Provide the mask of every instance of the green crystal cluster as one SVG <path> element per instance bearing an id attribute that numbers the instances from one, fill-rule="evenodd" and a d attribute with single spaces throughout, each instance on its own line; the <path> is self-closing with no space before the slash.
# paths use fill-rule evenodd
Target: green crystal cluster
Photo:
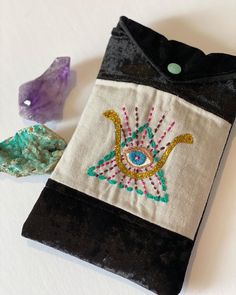
<path id="1" fill-rule="evenodd" d="M 66 146 L 66 142 L 58 135 L 44 125 L 35 125 L 33 126 L 19 130 L 14 136 L 0 143 L 0 172 L 4 172 L 12 175 L 18 177 L 34 174 L 41 174 L 50 173 L 54 168 L 61 157 Z"/>

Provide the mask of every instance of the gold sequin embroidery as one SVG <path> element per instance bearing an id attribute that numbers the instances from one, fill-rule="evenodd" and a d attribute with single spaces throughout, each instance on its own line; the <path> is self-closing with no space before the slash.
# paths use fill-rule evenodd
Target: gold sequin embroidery
<path id="1" fill-rule="evenodd" d="M 183 134 L 176 137 L 172 140 L 164 152 L 161 157 L 152 169 L 148 171 L 142 172 L 137 172 L 128 170 L 125 166 L 122 161 L 121 152 L 121 121 L 118 114 L 113 110 L 108 110 L 103 113 L 105 117 L 113 122 L 115 129 L 115 155 L 116 163 L 119 169 L 127 176 L 136 180 L 139 180 L 151 177 L 152 176 L 158 172 L 164 165 L 168 158 L 170 154 L 177 144 L 181 143 L 192 144 L 193 142 L 193 138 L 191 134 Z"/>

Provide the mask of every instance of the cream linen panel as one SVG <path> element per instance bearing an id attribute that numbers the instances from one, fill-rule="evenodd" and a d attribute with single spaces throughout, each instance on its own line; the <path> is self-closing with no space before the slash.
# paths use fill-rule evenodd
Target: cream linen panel
<path id="1" fill-rule="evenodd" d="M 155 89 L 151 87 L 125 82 L 119 82 L 97 79 L 91 95 L 74 134 L 61 160 L 52 174 L 52 179 L 131 213 L 159 226 L 178 233 L 193 240 L 200 221 L 212 184 L 216 171 L 231 125 L 223 119 L 188 102 L 183 99 L 172 94 Z M 128 112 L 130 129 L 135 131 L 135 107 L 138 107 L 138 116 L 139 126 L 147 122 L 150 111 L 154 107 L 153 115 L 149 125 L 154 130 L 163 114 L 167 115 L 162 123 L 159 135 L 168 127 L 170 122 L 175 122 L 174 126 L 165 136 L 163 143 L 171 142 L 178 135 L 189 133 L 193 138 L 193 144 L 180 143 L 172 151 L 162 169 L 164 173 L 169 198 L 168 202 L 159 202 L 148 198 L 144 195 L 139 195 L 134 191 L 128 191 L 124 188 L 120 188 L 116 185 L 109 184 L 106 180 L 100 180 L 96 177 L 92 177 L 87 174 L 88 168 L 94 165 L 107 154 L 114 149 L 115 139 L 114 124 L 103 115 L 104 111 L 113 109 L 122 118 L 122 125 L 125 125 L 121 111 L 124 106 Z M 146 180 L 145 183 L 147 190 L 153 189 L 151 182 Z M 121 177 L 118 173 L 113 179 Z M 125 181 L 129 181 L 127 176 Z"/>

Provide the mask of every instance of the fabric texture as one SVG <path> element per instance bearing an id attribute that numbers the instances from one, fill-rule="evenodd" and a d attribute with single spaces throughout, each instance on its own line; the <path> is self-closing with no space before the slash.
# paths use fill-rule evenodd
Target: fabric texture
<path id="1" fill-rule="evenodd" d="M 131 83 L 97 80 L 78 127 L 72 139 L 59 164 L 50 178 L 56 181 L 125 210 L 148 221 L 193 239 L 199 223 L 211 186 L 215 173 L 230 127 L 229 123 L 213 114 L 191 104 L 172 94 L 141 85 Z M 114 157 L 107 159 L 102 167 L 98 162 L 111 151 L 114 151 L 114 125 L 103 116 L 104 111 L 111 108 L 115 110 L 123 117 L 122 110 L 124 106 L 129 119 L 129 127 L 134 131 L 148 121 L 149 114 L 153 107 L 153 114 L 149 126 L 154 130 L 164 113 L 165 117 L 155 135 L 154 139 L 157 145 L 158 140 L 173 122 L 176 123 L 164 137 L 155 150 L 160 152 L 156 155 L 160 155 L 164 152 L 159 148 L 164 147 L 176 137 L 181 134 L 191 133 L 193 137 L 193 144 L 180 144 L 175 147 L 162 169 L 165 178 L 166 192 L 168 196 L 168 202 L 155 202 L 150 198 L 136 193 L 134 180 L 127 177 L 122 181 L 124 175 L 115 164 Z M 162 191 L 162 186 L 158 183 L 161 177 L 153 175 L 151 179 L 147 178 L 136 182 L 138 189 L 143 191 L 143 185 L 153 195 L 157 195 L 153 186 L 157 187 L 161 196 L 165 195 Z M 88 177 L 87 170 L 94 165 L 99 167 L 93 171 L 106 176 L 105 180 L 95 177 Z M 142 131 L 129 144 L 134 146 L 141 143 L 145 130 Z M 142 146 L 150 146 L 147 150 L 151 150 L 150 140 L 147 135 Z M 131 191 L 119 187 L 120 182 L 134 189 Z M 138 107 L 138 125 L 136 128 L 135 107 Z M 109 177 L 118 182 L 109 185 Z M 122 125 L 128 135 L 123 119 Z M 126 147 L 122 148 L 123 155 Z M 131 167 L 130 163 L 127 167 Z"/>
<path id="2" fill-rule="evenodd" d="M 145 221 L 118 208 L 97 200 L 52 180 L 49 180 L 46 186 L 29 217 L 30 221 L 26 223 L 23 229 L 23 235 L 27 237 L 71 254 L 86 261 L 94 264 L 107 270 L 125 277 L 139 284 L 144 287 L 161 294 L 174 294 L 173 290 L 180 290 L 193 244 L 193 241 Z"/>
<path id="3" fill-rule="evenodd" d="M 178 294 L 181 289 L 190 255 L 218 166 L 236 113 L 236 57 L 221 53 L 205 55 L 201 50 L 174 40 L 168 40 L 163 36 L 126 17 L 121 17 L 117 26 L 113 29 L 96 82 L 77 128 L 62 158 L 51 176 L 23 227 L 22 235 L 64 251 L 131 280 L 158 294 Z M 169 72 L 169 65 L 175 63 L 179 68 L 178 74 Z"/>

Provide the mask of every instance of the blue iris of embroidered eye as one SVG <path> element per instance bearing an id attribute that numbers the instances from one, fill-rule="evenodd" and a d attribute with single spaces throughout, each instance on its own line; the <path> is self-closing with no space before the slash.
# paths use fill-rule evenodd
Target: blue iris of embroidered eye
<path id="1" fill-rule="evenodd" d="M 135 151 L 131 151 L 128 156 L 131 162 L 136 165 L 140 165 L 144 164 L 147 158 L 147 156 L 142 152 L 137 150 Z"/>
<path id="2" fill-rule="evenodd" d="M 153 162 L 153 158 L 151 153 L 147 148 L 143 147 L 132 146 L 132 147 L 125 148 L 123 151 L 124 156 L 127 163 L 128 164 L 136 168 L 141 168 L 146 167 L 152 164 Z"/>

